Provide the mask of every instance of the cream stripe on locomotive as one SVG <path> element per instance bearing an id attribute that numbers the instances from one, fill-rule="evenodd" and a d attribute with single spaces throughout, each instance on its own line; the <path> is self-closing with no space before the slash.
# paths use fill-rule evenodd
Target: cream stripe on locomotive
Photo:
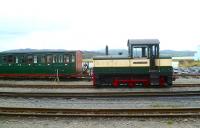
<path id="1" fill-rule="evenodd" d="M 120 60 L 95 60 L 93 61 L 94 65 L 94 67 L 148 67 L 149 65 L 149 59 L 124 59 Z"/>
<path id="2" fill-rule="evenodd" d="M 93 61 L 94 65 L 94 67 L 146 67 L 150 66 L 149 61 L 149 59 L 123 59 L 121 60 L 95 60 Z M 158 66 L 171 66 L 172 64 L 172 59 L 156 59 L 155 63 L 157 67 Z"/>
<path id="3" fill-rule="evenodd" d="M 156 59 L 155 61 L 155 65 L 158 66 L 172 66 L 172 59 Z"/>

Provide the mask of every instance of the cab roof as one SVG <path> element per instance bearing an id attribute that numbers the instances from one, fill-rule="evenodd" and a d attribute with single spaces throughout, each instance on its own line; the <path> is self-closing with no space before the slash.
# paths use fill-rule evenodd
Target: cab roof
<path id="1" fill-rule="evenodd" d="M 151 45 L 155 44 L 159 45 L 160 43 L 158 39 L 129 39 L 127 45 L 127 46 L 136 45 Z"/>

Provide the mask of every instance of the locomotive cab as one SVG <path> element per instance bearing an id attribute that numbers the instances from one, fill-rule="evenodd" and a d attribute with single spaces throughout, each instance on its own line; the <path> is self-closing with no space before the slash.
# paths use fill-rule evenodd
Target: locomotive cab
<path id="1" fill-rule="evenodd" d="M 156 65 L 156 60 L 159 59 L 159 44 L 160 44 L 159 40 L 155 39 L 143 40 L 139 39 L 141 40 L 128 40 L 128 52 L 130 57 L 134 59 L 141 58 L 143 58 L 149 61 L 149 70 L 150 84 L 153 85 L 162 85 L 164 84 L 161 80 L 159 73 L 159 65 Z"/>
<path id="2" fill-rule="evenodd" d="M 155 63 L 155 59 L 158 59 L 159 57 L 159 41 L 155 39 L 151 39 L 153 40 L 128 40 L 128 49 L 129 57 L 134 58 L 146 58 L 150 59 L 150 67 L 151 69 L 155 69 L 156 67 Z"/>

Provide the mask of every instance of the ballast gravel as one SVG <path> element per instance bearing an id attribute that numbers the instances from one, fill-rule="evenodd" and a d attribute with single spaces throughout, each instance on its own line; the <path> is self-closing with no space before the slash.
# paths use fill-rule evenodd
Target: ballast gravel
<path id="1" fill-rule="evenodd" d="M 109 118 L 97 117 L 46 117 L 22 117 L 18 116 L 14 117 L 8 116 L 0 116 L 0 128 L 200 128 L 200 118 L 136 118 L 116 117 Z"/>
<path id="2" fill-rule="evenodd" d="M 24 98 L 20 97 L 16 98 L 12 97 L 0 97 L 0 107 L 26 107 L 47 108 L 61 108 L 88 109 L 93 109 L 114 108 L 118 109 L 122 108 L 124 109 L 137 108 L 166 108 L 187 107 L 200 107 L 200 96 L 192 96 L 190 97 L 142 97 L 122 98 L 83 98 L 79 99 L 75 98 L 52 98 L 54 97 L 46 98 Z"/>

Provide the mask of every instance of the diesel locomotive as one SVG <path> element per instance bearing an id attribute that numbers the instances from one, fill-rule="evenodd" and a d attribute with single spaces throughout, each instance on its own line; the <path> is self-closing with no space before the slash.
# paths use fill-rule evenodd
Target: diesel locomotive
<path id="1" fill-rule="evenodd" d="M 0 77 L 13 78 L 17 78 L 21 77 L 28 78 L 28 77 L 33 78 L 39 78 L 58 77 L 69 78 L 73 77 L 77 77 L 81 75 L 82 71 L 82 55 L 81 51 L 35 51 L 33 52 L 1 52 L 0 55 Z"/>
<path id="2" fill-rule="evenodd" d="M 164 87 L 172 86 L 173 74 L 172 62 L 172 58 L 170 57 L 160 57 L 159 52 L 159 45 L 160 43 L 158 39 L 129 39 L 127 44 L 128 48 L 128 56 L 119 55 L 117 56 L 108 56 L 110 55 L 104 56 L 94 57 L 93 60 L 93 77 L 92 75 L 93 81 L 93 85 L 96 87 L 111 86 L 115 87 L 124 86 L 132 87 L 139 86 L 149 87 L 153 86 Z"/>

